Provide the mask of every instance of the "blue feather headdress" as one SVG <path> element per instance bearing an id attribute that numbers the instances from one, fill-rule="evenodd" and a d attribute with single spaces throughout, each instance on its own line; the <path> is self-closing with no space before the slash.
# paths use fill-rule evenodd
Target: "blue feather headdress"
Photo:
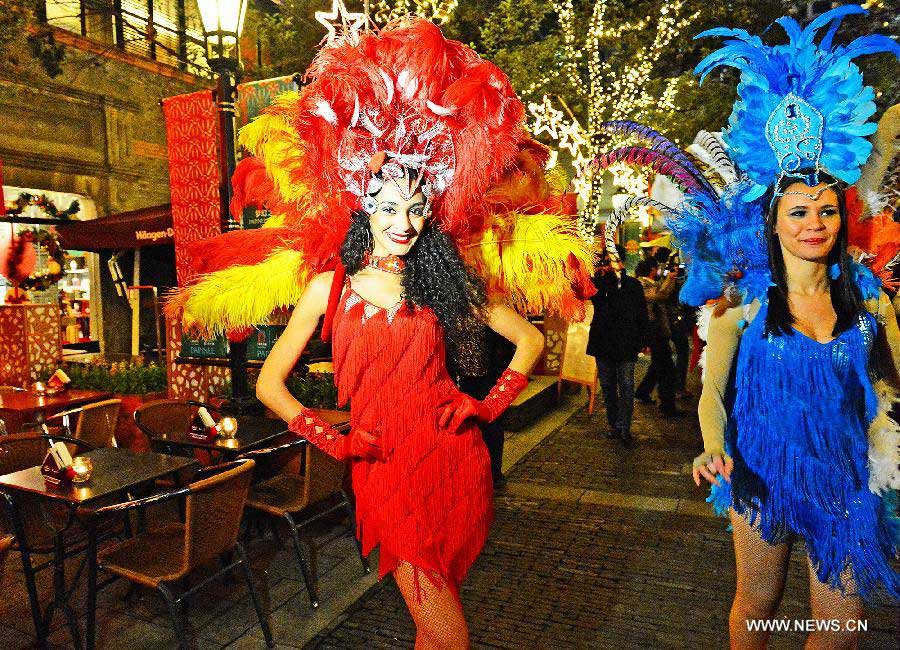
<path id="1" fill-rule="evenodd" d="M 755 186 L 744 196 L 748 200 L 755 199 L 781 177 L 807 169 L 822 170 L 851 185 L 859 178 L 861 166 L 869 156 L 873 145 L 865 138 L 876 130 L 876 123 L 867 121 L 876 111 L 873 88 L 863 85 L 862 73 L 851 59 L 866 54 L 889 52 L 900 57 L 900 46 L 891 38 L 880 35 L 863 36 L 844 46 L 833 46 L 832 41 L 843 18 L 848 15 L 868 13 L 859 5 L 845 5 L 826 12 L 802 29 L 792 17 L 782 17 L 776 21 L 786 32 L 789 43 L 771 47 L 742 29 L 718 28 L 705 31 L 696 37 L 721 36 L 729 38 L 723 47 L 709 55 L 698 64 L 695 71 L 703 79 L 718 66 L 730 66 L 741 70 L 738 98 L 722 138 L 735 162 L 749 177 Z M 817 45 L 813 40 L 826 25 L 828 30 Z M 809 185 L 818 184 L 818 178 L 806 179 Z"/>
<path id="2" fill-rule="evenodd" d="M 719 197 L 702 194 L 687 195 L 674 217 L 666 220 L 675 242 L 684 255 L 687 265 L 687 279 L 679 295 L 681 302 L 694 306 L 700 306 L 725 294 L 738 293 L 743 301 L 748 303 L 755 299 L 765 299 L 771 280 L 765 234 L 764 206 L 760 200 L 747 200 L 746 195 L 753 190 L 753 184 L 745 177 L 740 181 L 730 184 Z"/>
<path id="3" fill-rule="evenodd" d="M 744 30 L 724 28 L 709 30 L 697 36 L 731 36 L 723 48 L 707 56 L 696 68 L 703 77 L 720 65 L 730 65 L 742 71 L 737 100 L 721 145 L 713 135 L 701 131 L 694 142 L 727 185 L 720 191 L 705 177 L 693 159 L 657 131 L 626 119 L 603 123 L 601 129 L 631 143 L 601 154 L 593 162 L 595 170 L 622 163 L 644 168 L 669 179 L 685 194 L 681 205 L 664 205 L 647 197 L 630 197 L 606 222 L 607 250 L 615 256 L 614 240 L 617 227 L 636 207 L 649 206 L 661 212 L 688 264 L 688 278 L 680 294 L 681 302 L 697 306 L 726 294 L 747 301 L 765 298 L 771 279 L 765 235 L 763 193 L 781 177 L 812 169 L 816 172 L 806 183 L 817 185 L 817 172 L 824 170 L 844 182 L 854 183 L 873 147 L 865 137 L 875 131 L 877 125 L 867 121 L 875 111 L 873 90 L 863 85 L 862 75 L 852 59 L 859 55 L 888 51 L 900 56 L 900 47 L 892 39 L 878 35 L 862 36 L 846 46 L 832 46 L 834 36 L 844 16 L 867 13 L 856 4 L 827 11 L 803 29 L 789 16 L 777 20 L 789 37 L 789 44 L 770 47 Z M 829 28 L 818 44 L 813 41 L 824 26 Z"/>
<path id="4" fill-rule="evenodd" d="M 633 121 L 620 120 L 602 123 L 601 129 L 624 139 L 640 143 L 624 145 L 602 154 L 594 160 L 594 168 L 601 169 L 620 163 L 645 168 L 666 177 L 684 192 L 684 201 L 679 205 L 666 205 L 645 196 L 630 197 L 606 220 L 606 249 L 615 257 L 615 238 L 618 226 L 638 207 L 650 207 L 662 213 L 678 248 L 684 253 L 689 277 L 680 293 L 680 301 L 690 305 L 699 306 L 726 293 L 739 292 L 747 301 L 765 296 L 770 279 L 764 232 L 764 212 L 761 200 L 749 200 L 745 198 L 755 185 L 744 176 L 739 176 L 727 152 L 711 134 L 701 131 L 695 143 L 716 166 L 710 170 L 721 175 L 727 184 L 720 194 L 704 175 L 691 157 L 657 131 Z"/>

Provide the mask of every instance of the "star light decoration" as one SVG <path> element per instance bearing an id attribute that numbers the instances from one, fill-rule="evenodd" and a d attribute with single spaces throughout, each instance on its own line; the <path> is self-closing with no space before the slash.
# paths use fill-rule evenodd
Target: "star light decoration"
<path id="1" fill-rule="evenodd" d="M 676 83 L 669 83 L 661 97 L 648 93 L 645 88 L 655 66 L 666 47 L 698 16 L 699 12 L 678 18 L 685 1 L 663 2 L 655 22 L 656 36 L 653 43 L 637 52 L 624 64 L 604 58 L 604 42 L 614 41 L 626 33 L 654 29 L 654 20 L 649 16 L 632 23 L 605 24 L 607 0 L 597 0 L 594 4 L 583 44 L 578 42 L 577 19 L 572 0 L 554 0 L 552 4 L 558 16 L 562 33 L 561 53 L 564 63 L 557 70 L 531 84 L 525 91 L 526 95 L 539 95 L 549 82 L 562 76 L 573 94 L 586 95 L 587 119 L 586 129 L 567 109 L 568 116 L 553 106 L 553 102 L 545 93 L 542 101 L 529 103 L 528 108 L 533 117 L 532 132 L 536 136 L 542 133 L 557 141 L 557 145 L 571 154 L 575 177 L 573 184 L 584 205 L 581 224 L 582 232 L 589 235 L 594 233 L 600 218 L 600 200 L 602 192 L 602 174 L 594 173 L 588 164 L 601 152 L 599 144 L 591 141 L 590 134 L 597 133 L 601 121 L 617 119 L 643 120 L 650 109 L 676 110 L 675 100 L 678 90 Z M 624 165 L 617 165 L 610 168 L 615 184 L 631 193 L 644 194 L 647 188 L 647 176 Z M 606 140 L 603 149 L 625 143 Z M 583 79 L 585 60 L 588 84 Z M 557 99 L 566 108 L 562 98 Z"/>
<path id="2" fill-rule="evenodd" d="M 531 125 L 532 134 L 537 137 L 543 134 L 557 141 L 558 148 L 569 152 L 576 173 L 572 181 L 574 189 L 583 200 L 590 194 L 590 177 L 581 171 L 587 169 L 591 160 L 590 153 L 589 140 L 582 126 L 574 116 L 569 117 L 562 111 L 554 107 L 553 101 L 548 95 L 544 95 L 540 103 L 529 102 L 527 108 L 534 118 Z M 548 163 L 548 168 L 552 168 L 558 162 L 558 151 L 557 149 L 551 159 L 553 164 Z M 582 228 L 585 236 L 593 236 L 586 229 Z"/>
<path id="3" fill-rule="evenodd" d="M 360 31 L 366 28 L 368 19 L 365 13 L 350 12 L 346 7 L 344 0 L 332 0 L 332 6 L 330 11 L 315 11 L 315 20 L 326 28 L 327 34 L 322 41 L 328 46 L 335 46 L 348 43 L 355 45 L 359 43 Z"/>

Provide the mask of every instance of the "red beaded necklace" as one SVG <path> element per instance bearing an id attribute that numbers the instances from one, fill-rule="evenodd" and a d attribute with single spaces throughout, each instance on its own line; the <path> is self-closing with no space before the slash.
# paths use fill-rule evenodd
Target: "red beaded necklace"
<path id="1" fill-rule="evenodd" d="M 366 253 L 363 261 L 364 265 L 373 268 L 393 274 L 402 274 L 406 266 L 406 262 L 402 257 L 394 255 L 390 255 L 382 257 L 374 255 L 370 253 Z"/>

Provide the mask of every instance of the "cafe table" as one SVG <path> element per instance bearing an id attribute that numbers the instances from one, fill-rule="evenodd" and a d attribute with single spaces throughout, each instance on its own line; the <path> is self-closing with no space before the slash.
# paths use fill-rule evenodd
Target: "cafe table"
<path id="1" fill-rule="evenodd" d="M 69 512 L 64 528 L 55 530 L 57 553 L 61 552 L 63 535 L 70 526 L 77 523 L 87 530 L 87 601 L 86 648 L 93 649 L 95 640 L 97 579 L 97 529 L 93 517 L 79 517 L 79 510 L 83 513 L 98 505 L 98 501 L 119 495 L 163 477 L 172 475 L 177 483 L 179 471 L 196 464 L 195 459 L 145 452 L 137 452 L 123 448 L 101 448 L 82 454 L 92 459 L 93 471 L 89 480 L 81 484 L 64 484 L 55 486 L 45 481 L 38 466 L 0 476 L 0 491 L 9 496 L 12 502 L 13 523 L 20 540 L 24 534 L 24 524 L 15 505 L 17 497 L 27 494 L 50 507 L 63 505 Z M 68 601 L 75 590 L 54 580 L 54 599 L 45 612 L 41 612 L 35 594 L 30 594 L 32 612 L 39 644 L 44 644 L 51 614 L 58 608 L 68 619 L 78 621 Z M 77 626 L 72 632 L 77 638 Z M 80 640 L 75 638 L 76 645 L 80 645 Z"/>
<path id="2" fill-rule="evenodd" d="M 195 438 L 186 430 L 158 434 L 148 433 L 152 447 L 165 453 L 177 454 L 199 450 L 208 452 L 222 461 L 233 459 L 243 453 L 279 443 L 283 437 L 291 435 L 284 420 L 260 416 L 241 415 L 236 416 L 237 426 L 234 437 L 215 436 L 207 439 Z M 319 409 L 312 409 L 317 415 L 340 431 L 349 430 L 350 413 L 346 411 Z"/>
<path id="3" fill-rule="evenodd" d="M 108 399 L 113 395 L 108 392 L 91 390 L 67 389 L 58 393 L 49 395 L 39 395 L 27 390 L 0 390 L 0 417 L 6 424 L 7 433 L 11 434 L 20 432 L 25 424 L 31 422 L 41 423 L 53 414 L 90 403 Z"/>

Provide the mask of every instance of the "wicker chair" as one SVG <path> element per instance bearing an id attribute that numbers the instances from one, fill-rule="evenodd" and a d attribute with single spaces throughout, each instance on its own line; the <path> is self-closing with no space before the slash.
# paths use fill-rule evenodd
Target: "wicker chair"
<path id="1" fill-rule="evenodd" d="M 342 487 L 347 465 L 335 460 L 304 440 L 299 440 L 277 447 L 247 452 L 239 458 L 253 458 L 261 468 L 250 491 L 246 505 L 251 511 L 287 522 L 312 607 L 316 608 L 319 604 L 314 577 L 304 556 L 299 533 L 301 529 L 319 519 L 338 511 L 344 511 L 348 518 L 350 531 L 354 538 L 361 563 L 367 575 L 371 570 L 362 552 L 361 546 L 355 534 L 355 516 L 351 501 Z M 290 470 L 291 462 L 305 445 L 305 469 L 302 475 Z M 316 506 L 324 506 L 308 516 L 298 520 L 297 515 Z"/>
<path id="2" fill-rule="evenodd" d="M 15 498 L 5 493 L 0 496 L 0 539 L 12 539 L 8 550 L 19 550 L 36 634 L 39 643 L 44 642 L 51 612 L 46 615 L 41 613 L 36 584 L 36 574 L 44 569 L 52 567 L 54 572 L 54 582 L 65 583 L 64 559 L 81 553 L 87 543 L 83 534 L 72 530 L 70 512 L 63 506 L 54 507 L 46 501 L 25 493 L 17 493 Z M 6 436 L 0 440 L 0 475 L 6 474 L 41 465 L 49 447 L 49 436 L 44 434 L 26 433 Z M 51 437 L 81 452 L 93 449 L 87 442 L 55 434 Z M 80 648 L 80 635 L 74 613 L 64 611 L 75 646 Z M 101 536 L 105 538 L 123 531 L 117 521 L 115 526 L 104 527 Z M 52 557 L 36 563 L 32 560 L 33 555 Z"/>
<path id="3" fill-rule="evenodd" d="M 49 424 L 58 421 L 71 432 L 70 418 L 76 414 L 78 418 L 73 437 L 86 442 L 95 448 L 113 447 L 117 446 L 115 435 L 121 403 L 120 399 L 111 399 L 85 405 L 81 407 L 55 414 L 46 420 Z"/>
<path id="4" fill-rule="evenodd" d="M 179 647 L 189 648 L 179 606 L 211 581 L 239 567 L 244 577 L 268 646 L 274 646 L 272 637 L 243 547 L 238 540 L 241 517 L 254 465 L 252 460 L 241 460 L 201 470 L 190 485 L 160 494 L 98 509 L 94 514 L 101 516 L 127 511 L 186 495 L 186 523 L 170 523 L 147 533 L 102 550 L 99 559 L 100 568 L 133 582 L 158 590 L 164 598 L 170 613 Z M 197 569 L 216 560 L 224 561 L 234 551 L 238 559 L 228 564 L 196 585 L 176 596 L 168 585 L 185 578 Z"/>
<path id="5" fill-rule="evenodd" d="M 199 407 L 204 407 L 211 412 L 227 414 L 223 409 L 199 401 L 187 400 L 164 399 L 145 403 L 135 410 L 134 416 L 135 422 L 139 429 L 147 435 L 151 440 L 175 433 L 182 433 L 187 430 Z"/>
<path id="6" fill-rule="evenodd" d="M 5 575 L 5 565 L 8 554 L 13 544 L 14 538 L 10 535 L 0 535 L 0 587 L 2 587 Z"/>

